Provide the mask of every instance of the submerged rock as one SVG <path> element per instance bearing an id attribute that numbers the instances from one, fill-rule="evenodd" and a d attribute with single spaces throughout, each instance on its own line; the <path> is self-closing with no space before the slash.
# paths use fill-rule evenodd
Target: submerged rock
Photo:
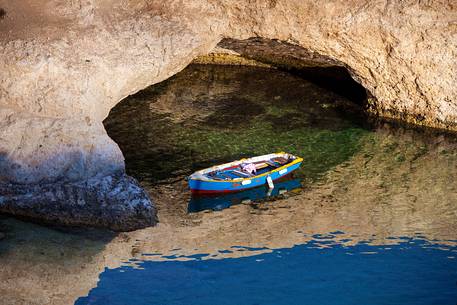
<path id="1" fill-rule="evenodd" d="M 9 184 L 0 184 L 0 211 L 14 215 L 28 218 L 37 219 L 46 224 L 75 226 L 105 227 L 117 231 L 129 231 L 155 225 L 157 221 L 156 210 L 145 191 L 141 188 L 136 180 L 124 174 L 116 174 L 99 178 L 92 178 L 82 182 L 42 184 L 31 185 Z"/>

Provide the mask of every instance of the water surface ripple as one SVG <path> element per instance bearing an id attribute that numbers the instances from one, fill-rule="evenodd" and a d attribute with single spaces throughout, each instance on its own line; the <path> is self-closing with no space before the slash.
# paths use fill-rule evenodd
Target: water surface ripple
<path id="1" fill-rule="evenodd" d="M 200 66 L 194 64 L 172 78 L 128 98 L 113 109 L 105 124 L 108 132 L 124 152 L 128 173 L 137 178 L 158 206 L 160 222 L 157 227 L 120 234 L 97 230 L 49 228 L 5 217 L 0 218 L 0 304 L 435 304 L 456 304 L 457 298 L 457 148 L 457 137 L 426 130 L 415 130 L 389 125 L 367 126 L 359 112 L 348 100 L 286 72 L 249 67 Z M 274 151 L 287 151 L 303 157 L 306 161 L 297 173 L 269 195 L 265 189 L 254 190 L 240 197 L 191 198 L 184 177 L 195 170 L 218 163 Z"/>

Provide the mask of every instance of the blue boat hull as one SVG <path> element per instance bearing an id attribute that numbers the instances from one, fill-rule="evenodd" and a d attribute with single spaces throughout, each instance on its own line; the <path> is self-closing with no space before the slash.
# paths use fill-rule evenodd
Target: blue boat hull
<path id="1" fill-rule="evenodd" d="M 264 186 L 262 186 L 238 192 L 225 193 L 221 193 L 213 195 L 203 195 L 192 196 L 188 204 L 188 212 L 191 213 L 206 210 L 212 210 L 219 211 L 234 205 L 239 204 L 246 200 L 254 202 L 267 198 L 273 198 L 285 191 L 287 192 L 301 188 L 301 183 L 299 179 L 291 179 L 286 177 L 275 183 L 275 188 L 271 190 Z"/>
<path id="2" fill-rule="evenodd" d="M 269 176 L 274 181 L 283 177 L 289 174 L 299 168 L 302 162 L 295 162 L 287 165 L 278 170 L 272 171 L 268 173 L 263 175 L 245 179 L 241 179 L 240 181 L 209 181 L 194 179 L 189 179 L 189 187 L 193 193 L 200 193 L 204 194 L 228 192 L 237 192 L 267 184 L 267 177 Z"/>

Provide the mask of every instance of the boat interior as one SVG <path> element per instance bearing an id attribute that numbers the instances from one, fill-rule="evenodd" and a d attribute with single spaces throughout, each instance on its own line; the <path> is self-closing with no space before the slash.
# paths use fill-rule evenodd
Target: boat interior
<path id="1" fill-rule="evenodd" d="M 220 169 L 206 173 L 207 178 L 215 180 L 230 180 L 242 178 L 249 178 L 257 176 L 273 170 L 277 168 L 285 165 L 293 161 L 293 158 L 287 158 L 278 156 L 265 160 L 258 161 L 254 162 L 245 162 L 238 164 L 229 166 L 226 168 Z M 246 166 L 251 164 L 256 168 L 254 173 L 245 170 Z"/>

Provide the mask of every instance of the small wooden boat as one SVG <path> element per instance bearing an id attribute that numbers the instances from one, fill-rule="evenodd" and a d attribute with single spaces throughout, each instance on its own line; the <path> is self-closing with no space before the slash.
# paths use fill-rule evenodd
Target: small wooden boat
<path id="1" fill-rule="evenodd" d="M 190 190 L 194 193 L 201 194 L 206 194 L 228 192 L 236 192 L 264 185 L 268 185 L 271 188 L 275 187 L 273 181 L 285 176 L 298 169 L 304 159 L 284 152 L 270 154 L 244 159 L 212 167 L 198 171 L 188 177 Z"/>

